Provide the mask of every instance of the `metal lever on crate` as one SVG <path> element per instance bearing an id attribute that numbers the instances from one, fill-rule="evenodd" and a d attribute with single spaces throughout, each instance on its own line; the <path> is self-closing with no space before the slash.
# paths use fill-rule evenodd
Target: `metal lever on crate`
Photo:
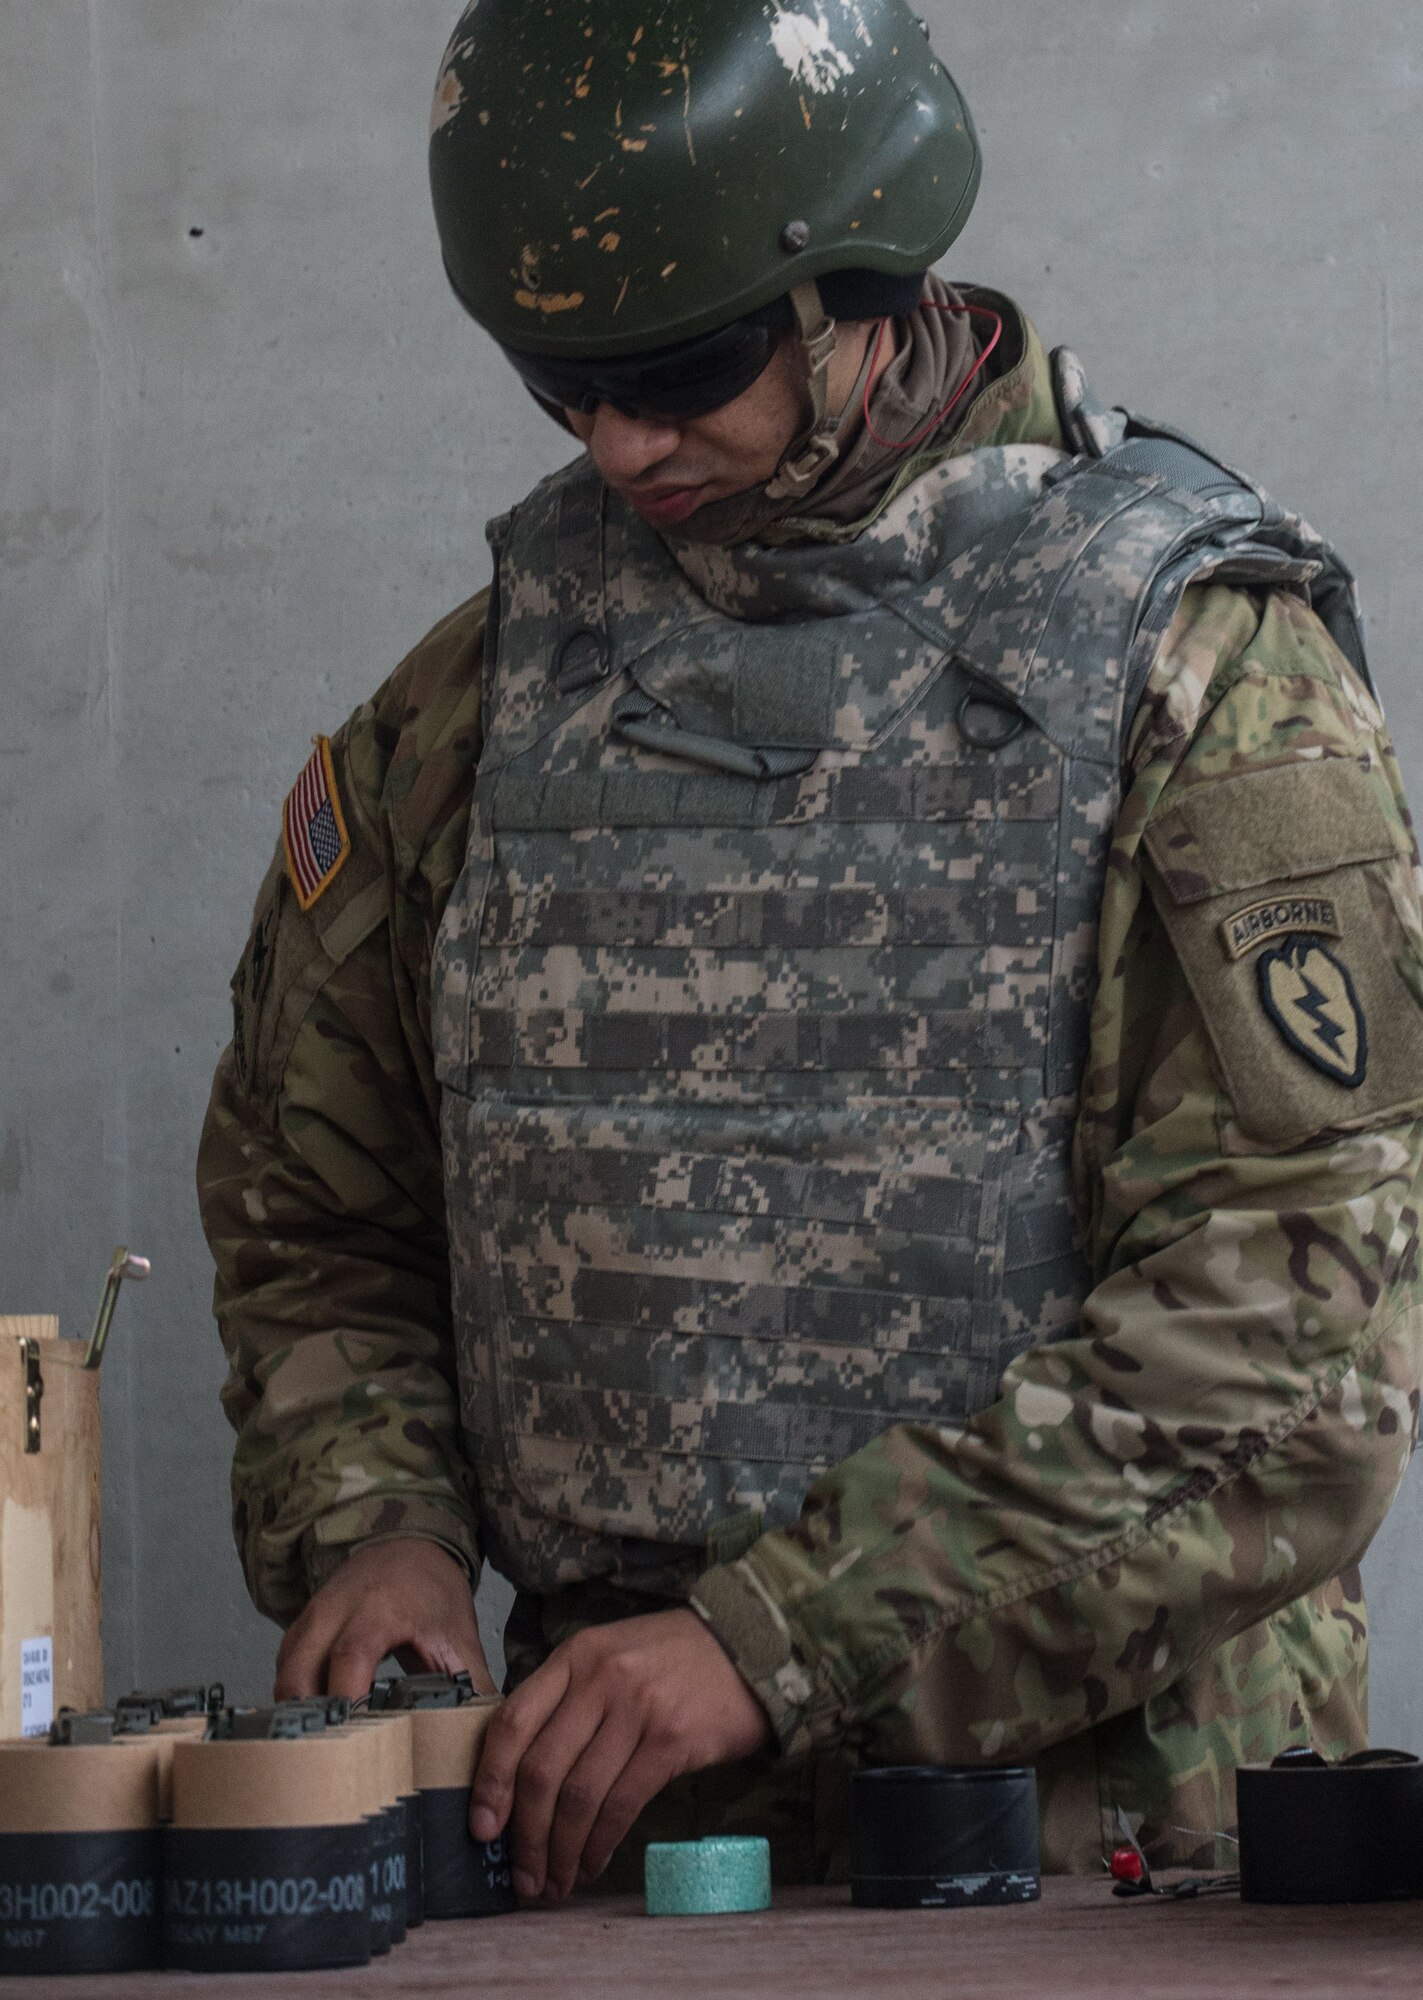
<path id="1" fill-rule="evenodd" d="M 121 1285 L 124 1279 L 143 1280 L 151 1274 L 151 1264 L 147 1258 L 129 1252 L 126 1246 L 119 1246 L 115 1251 L 105 1280 L 83 1364 L 85 1370 L 97 1369 L 101 1363 Z"/>

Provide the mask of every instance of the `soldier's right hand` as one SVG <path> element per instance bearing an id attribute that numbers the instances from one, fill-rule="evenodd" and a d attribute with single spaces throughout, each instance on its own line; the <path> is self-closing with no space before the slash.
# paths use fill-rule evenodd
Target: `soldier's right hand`
<path id="1" fill-rule="evenodd" d="M 455 1672 L 467 1668 L 480 1691 L 495 1692 L 479 1636 L 468 1578 L 463 1566 L 437 1542 L 405 1536 L 357 1548 L 311 1600 L 286 1633 L 278 1653 L 274 1697 L 279 1700 L 327 1693 L 355 1697 L 366 1694 L 383 1658 L 393 1653 L 407 1671 Z"/>

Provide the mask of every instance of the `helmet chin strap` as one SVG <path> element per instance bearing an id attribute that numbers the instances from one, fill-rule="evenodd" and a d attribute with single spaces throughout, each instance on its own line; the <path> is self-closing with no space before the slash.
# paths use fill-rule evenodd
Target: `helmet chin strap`
<path id="1" fill-rule="evenodd" d="M 789 296 L 798 331 L 798 346 L 811 406 L 811 426 L 792 442 L 764 492 L 769 501 L 798 500 L 811 491 L 839 455 L 837 435 L 844 413 L 828 416 L 828 372 L 837 347 L 837 323 L 826 313 L 816 282 L 809 281 L 793 288 Z M 855 407 L 852 395 L 847 408 Z"/>
<path id="2" fill-rule="evenodd" d="M 841 455 L 841 432 L 861 408 L 877 355 L 876 341 L 868 338 L 858 379 L 843 408 L 832 414 L 828 410 L 828 373 L 839 342 L 836 322 L 826 313 L 815 282 L 808 282 L 789 294 L 799 334 L 796 344 L 810 406 L 810 424 L 790 443 L 769 483 L 707 504 L 665 539 L 687 545 L 732 546 L 756 536 L 770 524 L 794 513 Z"/>

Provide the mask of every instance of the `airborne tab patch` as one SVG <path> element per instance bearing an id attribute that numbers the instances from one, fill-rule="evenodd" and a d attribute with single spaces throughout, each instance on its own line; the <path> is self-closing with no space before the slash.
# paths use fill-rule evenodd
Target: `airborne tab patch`
<path id="1" fill-rule="evenodd" d="M 317 737 L 313 753 L 284 803 L 282 829 L 288 873 L 301 910 L 309 911 L 333 881 L 352 851 L 339 796 L 329 738 Z"/>
<path id="2" fill-rule="evenodd" d="M 1307 938 L 1296 936 L 1261 956 L 1258 971 L 1259 989 L 1264 1010 L 1286 1045 L 1326 1077 L 1348 1089 L 1356 1089 L 1366 1080 L 1368 1055 L 1366 1022 L 1349 971 L 1331 951 Z"/>
<path id="3" fill-rule="evenodd" d="M 1256 902 L 1227 919 L 1220 925 L 1220 933 L 1228 958 L 1239 961 L 1260 945 L 1291 933 L 1306 932 L 1338 938 L 1343 935 L 1336 904 L 1332 898 L 1320 895 L 1288 894 Z"/>

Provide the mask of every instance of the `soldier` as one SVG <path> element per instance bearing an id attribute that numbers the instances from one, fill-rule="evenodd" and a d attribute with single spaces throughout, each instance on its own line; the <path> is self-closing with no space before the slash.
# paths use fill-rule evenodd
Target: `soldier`
<path id="1" fill-rule="evenodd" d="M 1416 850 L 1392 749 L 1366 675 L 1347 571 L 1301 523 L 1176 435 L 1100 409 L 1011 300 L 927 276 L 970 212 L 980 165 L 970 116 L 903 0 L 759 0 L 543 9 L 479 0 L 450 42 L 434 103 L 431 179 L 453 289 L 583 451 L 491 530 L 496 581 L 445 620 L 310 761 L 291 795 L 242 966 L 199 1168 L 230 1375 L 236 1534 L 254 1601 L 285 1626 L 277 1693 L 358 1692 L 386 1651 L 488 1680 L 470 1594 L 486 1557 L 518 1587 L 506 1641 L 513 1690 L 489 1736 L 472 1812 L 481 1838 L 510 1822 L 519 1889 L 557 1899 L 606 1868 L 624 1836 L 771 1830 L 781 1879 L 820 1880 L 838 1867 L 847 1761 L 1035 1762 L 1048 1867 L 1093 1868 L 1125 1811 L 1153 1863 L 1213 1861 L 1239 1762 L 1310 1741 L 1331 1757 L 1365 1743 L 1365 1614 L 1356 1566 L 1399 1485 L 1418 1421 L 1423 952 Z"/>

